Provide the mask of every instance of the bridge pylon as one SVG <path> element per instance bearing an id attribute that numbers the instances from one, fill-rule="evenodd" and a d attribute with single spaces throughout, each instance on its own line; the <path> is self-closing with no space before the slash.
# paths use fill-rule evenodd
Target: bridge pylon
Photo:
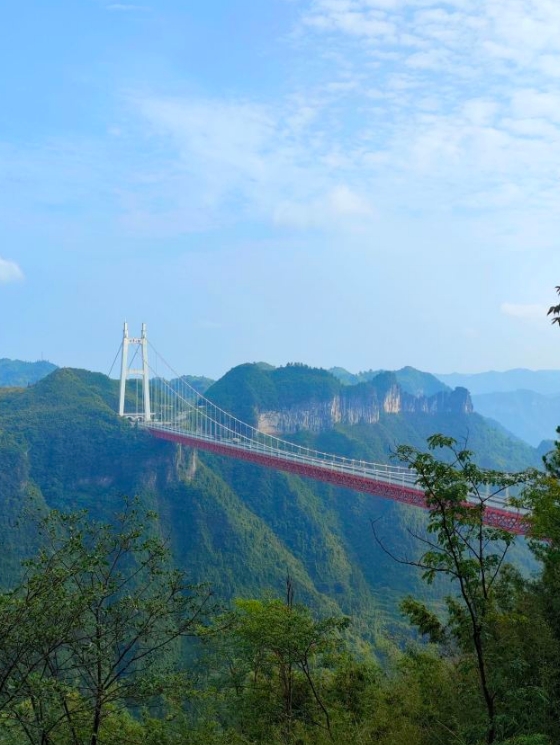
<path id="1" fill-rule="evenodd" d="M 153 416 L 151 411 L 149 377 L 148 354 L 148 344 L 146 324 L 142 323 L 140 337 L 130 337 L 126 320 L 123 329 L 123 339 L 121 349 L 121 370 L 119 404 L 119 415 L 126 418 L 144 421 L 151 421 Z M 126 385 L 129 378 L 142 380 L 142 410 L 137 410 L 133 412 L 126 410 Z M 133 364 L 139 349 L 141 353 L 141 368 L 128 367 L 129 350 L 130 346 L 137 348 L 132 360 Z"/>

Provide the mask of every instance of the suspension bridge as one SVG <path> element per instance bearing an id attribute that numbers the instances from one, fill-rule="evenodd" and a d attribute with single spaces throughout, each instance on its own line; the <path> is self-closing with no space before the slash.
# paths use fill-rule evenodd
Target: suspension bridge
<path id="1" fill-rule="evenodd" d="M 154 437 L 212 453 L 291 473 L 371 495 L 426 509 L 425 493 L 417 486 L 417 474 L 408 468 L 353 459 L 312 449 L 262 431 L 232 415 L 215 404 L 171 368 L 148 341 L 144 323 L 140 337 L 130 337 L 125 322 L 121 349 L 121 370 L 119 408 L 119 415 L 136 421 Z M 525 534 L 527 530 L 526 513 L 509 505 L 507 494 L 487 498 L 485 505 L 485 520 L 488 525 L 501 528 L 516 534 Z"/>

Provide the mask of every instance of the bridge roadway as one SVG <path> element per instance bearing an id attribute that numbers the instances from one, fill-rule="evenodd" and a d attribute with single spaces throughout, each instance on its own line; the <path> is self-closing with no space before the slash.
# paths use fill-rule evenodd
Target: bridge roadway
<path id="1" fill-rule="evenodd" d="M 143 425 L 155 438 L 169 441 L 223 456 L 230 457 L 311 478 L 338 486 L 426 509 L 424 492 L 417 487 L 414 473 L 403 468 L 376 465 L 334 456 L 332 461 L 299 453 L 277 450 L 250 440 L 243 442 L 241 438 L 219 439 L 200 433 L 188 433 L 174 427 L 151 422 Z M 504 529 L 512 533 L 522 535 L 526 533 L 528 528 L 524 512 L 507 507 L 504 500 L 496 499 L 486 504 L 485 521 L 489 526 Z"/>

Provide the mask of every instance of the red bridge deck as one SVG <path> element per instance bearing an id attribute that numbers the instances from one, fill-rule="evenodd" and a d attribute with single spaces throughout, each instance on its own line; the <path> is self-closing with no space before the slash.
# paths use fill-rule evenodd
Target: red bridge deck
<path id="1" fill-rule="evenodd" d="M 328 463 L 317 464 L 294 461 L 279 454 L 270 454 L 251 450 L 235 444 L 226 444 L 181 433 L 147 427 L 151 434 L 155 437 L 227 457 L 231 457 L 275 469 L 322 481 L 353 490 L 426 509 L 424 493 L 420 490 L 408 486 L 375 479 L 330 468 Z M 490 526 L 504 529 L 512 533 L 522 535 L 527 533 L 528 526 L 523 514 L 512 510 L 487 506 L 485 513 L 485 522 Z"/>

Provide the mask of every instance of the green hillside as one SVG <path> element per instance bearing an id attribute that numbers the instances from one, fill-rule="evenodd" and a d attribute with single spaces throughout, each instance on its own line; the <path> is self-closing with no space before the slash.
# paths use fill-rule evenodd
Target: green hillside
<path id="1" fill-rule="evenodd" d="M 406 366 L 398 370 L 393 371 L 398 383 L 404 391 L 415 396 L 432 396 L 439 392 L 451 390 L 450 387 L 437 377 L 429 373 L 420 371 L 410 366 Z M 341 367 L 334 367 L 328 371 L 346 385 L 355 385 L 361 382 L 368 382 L 374 379 L 381 373 L 386 372 L 382 370 L 372 370 L 361 372 L 354 374 Z M 456 385 L 463 385 L 459 383 Z"/>
<path id="2" fill-rule="evenodd" d="M 2 584 L 12 583 L 20 559 L 33 548 L 35 537 L 21 510 L 54 507 L 69 510 L 86 507 L 96 516 L 109 516 L 122 494 L 138 495 L 159 513 L 161 535 L 168 536 L 177 565 L 187 570 L 195 581 L 211 581 L 219 598 L 278 593 L 288 572 L 296 584 L 299 599 L 323 611 L 353 614 L 357 630 L 371 635 L 380 617 L 396 617 L 397 600 L 409 591 L 426 594 L 416 570 L 397 565 L 372 541 L 370 521 L 375 518 L 389 548 L 412 555 L 418 548 L 407 530 L 423 519 L 422 511 L 229 459 L 200 454 L 156 440 L 116 415 L 118 384 L 101 374 L 61 368 L 30 388 L 0 392 L 0 534 L 4 548 L 0 570 Z M 422 446 L 426 436 L 439 430 L 468 440 L 469 447 L 481 454 L 481 463 L 502 468 L 518 468 L 539 462 L 535 450 L 489 426 L 480 415 L 443 412 L 383 414 L 376 425 L 337 426 L 319 433 L 299 432 L 299 439 L 319 449 L 368 460 L 387 461 L 399 442 Z M 257 365 L 244 365 L 234 369 L 208 391 L 214 400 L 243 418 L 254 419 L 263 408 L 304 404 L 334 396 L 342 384 L 326 371 L 297 366 L 267 370 Z M 394 376 L 382 375 L 372 383 L 355 387 L 358 398 L 364 385 L 377 387 L 380 395 L 394 385 Z"/>
<path id="3" fill-rule="evenodd" d="M 219 406 L 247 423 L 255 424 L 257 412 L 265 410 L 274 410 L 280 406 L 287 407 L 313 401 L 326 401 L 341 391 L 342 384 L 328 371 L 299 364 L 292 364 L 285 367 L 275 368 L 258 363 L 247 363 L 234 368 L 208 389 L 208 397 Z"/>
<path id="4" fill-rule="evenodd" d="M 36 382 L 45 377 L 56 369 L 56 365 L 46 361 L 27 362 L 19 360 L 14 360 L 3 358 L 0 361 L 0 387 L 23 387 Z"/>
<path id="5" fill-rule="evenodd" d="M 171 381 L 171 385 L 178 388 L 183 380 L 195 389 L 198 393 L 202 394 L 216 381 L 204 376 L 185 375 L 177 380 Z"/>

